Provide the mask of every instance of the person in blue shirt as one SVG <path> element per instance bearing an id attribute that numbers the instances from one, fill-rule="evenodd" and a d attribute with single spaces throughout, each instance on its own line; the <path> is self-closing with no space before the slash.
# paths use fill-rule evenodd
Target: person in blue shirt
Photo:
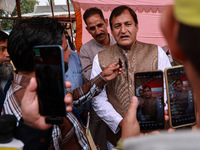
<path id="1" fill-rule="evenodd" d="M 79 59 L 79 55 L 75 52 L 76 51 L 70 50 L 71 53 L 69 57 L 68 65 L 68 69 L 66 73 L 65 74 L 65 80 L 70 81 L 72 84 L 72 88 L 71 86 L 70 90 L 73 90 L 77 88 L 77 87 L 81 87 L 83 85 L 82 70 L 81 64 Z M 87 113 L 90 109 L 90 101 L 87 102 L 80 106 L 72 109 L 74 110 L 72 111 L 79 121 L 85 125 L 86 125 L 87 119 Z"/>
<path id="2" fill-rule="evenodd" d="M 75 51 L 71 50 L 70 51 L 71 53 L 69 57 L 68 65 L 68 69 L 66 73 L 65 74 L 65 80 L 67 80 L 71 82 L 72 84 L 71 90 L 72 90 L 83 85 L 82 72 L 81 74 L 82 69 L 79 58 L 79 56 Z"/>

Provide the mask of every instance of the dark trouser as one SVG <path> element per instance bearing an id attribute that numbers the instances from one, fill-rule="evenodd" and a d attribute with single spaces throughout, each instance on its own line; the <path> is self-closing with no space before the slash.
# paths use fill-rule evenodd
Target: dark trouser
<path id="1" fill-rule="evenodd" d="M 115 148 L 117 145 L 117 143 L 121 136 L 121 130 L 116 134 L 114 134 L 112 130 L 107 126 L 106 131 L 106 137 L 107 141 L 109 141 Z"/>
<path id="2" fill-rule="evenodd" d="M 104 121 L 101 120 L 93 109 L 94 108 L 91 108 L 90 115 L 90 123 L 89 125 L 90 131 L 92 135 L 94 141 L 96 145 L 97 146 L 101 149 L 99 150 L 107 150 L 107 146 L 106 133 L 106 123 L 105 125 Z"/>

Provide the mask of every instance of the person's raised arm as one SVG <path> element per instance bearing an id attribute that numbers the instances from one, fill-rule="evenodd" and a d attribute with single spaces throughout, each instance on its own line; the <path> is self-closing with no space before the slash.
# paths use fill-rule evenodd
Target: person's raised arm
<path id="1" fill-rule="evenodd" d="M 104 86 L 105 84 L 106 86 L 107 81 L 109 81 L 113 79 L 122 73 L 122 68 L 119 68 L 119 66 L 118 62 L 114 62 L 106 67 L 101 73 L 91 80 L 83 85 L 83 86 L 76 88 L 73 92 L 73 104 L 74 106 L 78 106 L 87 101 L 88 101 L 94 96 L 98 95 L 102 90 Z"/>
<path id="2" fill-rule="evenodd" d="M 127 113 L 126 113 L 124 118 L 123 121 L 122 128 L 122 132 L 120 140 L 117 143 L 117 147 L 116 145 L 115 150 L 117 149 L 120 150 L 124 149 L 123 146 L 123 140 L 131 137 L 138 136 L 140 133 L 140 128 L 137 118 L 137 114 L 138 100 L 136 96 L 133 96 L 130 103 Z"/>
<path id="3" fill-rule="evenodd" d="M 49 129 L 52 125 L 45 122 L 45 116 L 41 116 L 39 112 L 39 106 L 37 92 L 37 83 L 35 78 L 32 78 L 30 81 L 29 85 L 27 87 L 21 103 L 22 115 L 23 121 L 24 119 L 24 124 L 25 124 L 33 128 L 39 129 L 41 130 L 45 130 Z M 69 93 L 68 92 L 65 96 L 64 100 L 67 105 L 66 109 L 69 113 L 72 109 L 72 103 L 71 105 L 72 99 L 72 95 Z M 66 88 L 70 88 L 71 87 L 71 83 L 67 81 L 65 83 Z"/>
<path id="4" fill-rule="evenodd" d="M 122 133 L 121 138 L 124 139 L 135 136 L 138 136 L 140 133 L 140 128 L 137 118 L 137 113 L 138 101 L 137 97 L 133 96 L 131 100 L 131 102 L 127 112 L 125 115 L 124 120 L 123 118 Z"/>
<path id="5" fill-rule="evenodd" d="M 92 106 L 94 110 L 97 114 L 109 127 L 115 134 L 120 130 L 119 125 L 119 124 L 123 118 L 122 117 L 114 108 L 108 100 L 106 92 L 106 87 L 104 87 L 103 91 L 98 95 L 92 99 Z M 102 72 L 102 70 L 99 64 L 98 55 L 97 53 L 93 61 L 93 65 L 92 69 L 91 78 L 95 77 L 96 76 L 100 73 Z"/>

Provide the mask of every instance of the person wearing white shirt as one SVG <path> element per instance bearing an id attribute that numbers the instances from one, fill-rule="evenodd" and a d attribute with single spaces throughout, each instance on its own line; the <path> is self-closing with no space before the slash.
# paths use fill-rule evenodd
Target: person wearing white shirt
<path id="1" fill-rule="evenodd" d="M 161 47 L 153 44 L 148 44 L 140 42 L 136 40 L 136 36 L 138 31 L 138 24 L 137 17 L 134 11 L 130 8 L 126 6 L 119 6 L 114 9 L 111 14 L 110 19 L 110 23 L 111 31 L 117 43 L 105 50 L 98 53 L 94 58 L 93 63 L 91 75 L 91 79 L 101 72 L 110 62 L 116 61 L 120 58 L 123 62 L 124 66 L 123 72 L 121 76 L 109 82 L 106 88 L 97 96 L 92 100 L 92 106 L 95 111 L 100 118 L 108 125 L 107 131 L 107 139 L 115 146 L 117 142 L 120 137 L 120 133 L 119 131 L 123 123 L 123 118 L 127 110 L 131 100 L 131 96 L 135 95 L 134 88 L 134 72 L 144 71 L 163 70 L 171 65 L 167 56 Z"/>

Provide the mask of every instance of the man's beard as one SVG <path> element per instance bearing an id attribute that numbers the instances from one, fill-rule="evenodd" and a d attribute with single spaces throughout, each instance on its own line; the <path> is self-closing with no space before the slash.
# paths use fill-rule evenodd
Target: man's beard
<path id="1" fill-rule="evenodd" d="M 2 79 L 6 80 L 10 79 L 13 74 L 13 68 L 11 64 L 0 64 L 0 79 Z"/>

